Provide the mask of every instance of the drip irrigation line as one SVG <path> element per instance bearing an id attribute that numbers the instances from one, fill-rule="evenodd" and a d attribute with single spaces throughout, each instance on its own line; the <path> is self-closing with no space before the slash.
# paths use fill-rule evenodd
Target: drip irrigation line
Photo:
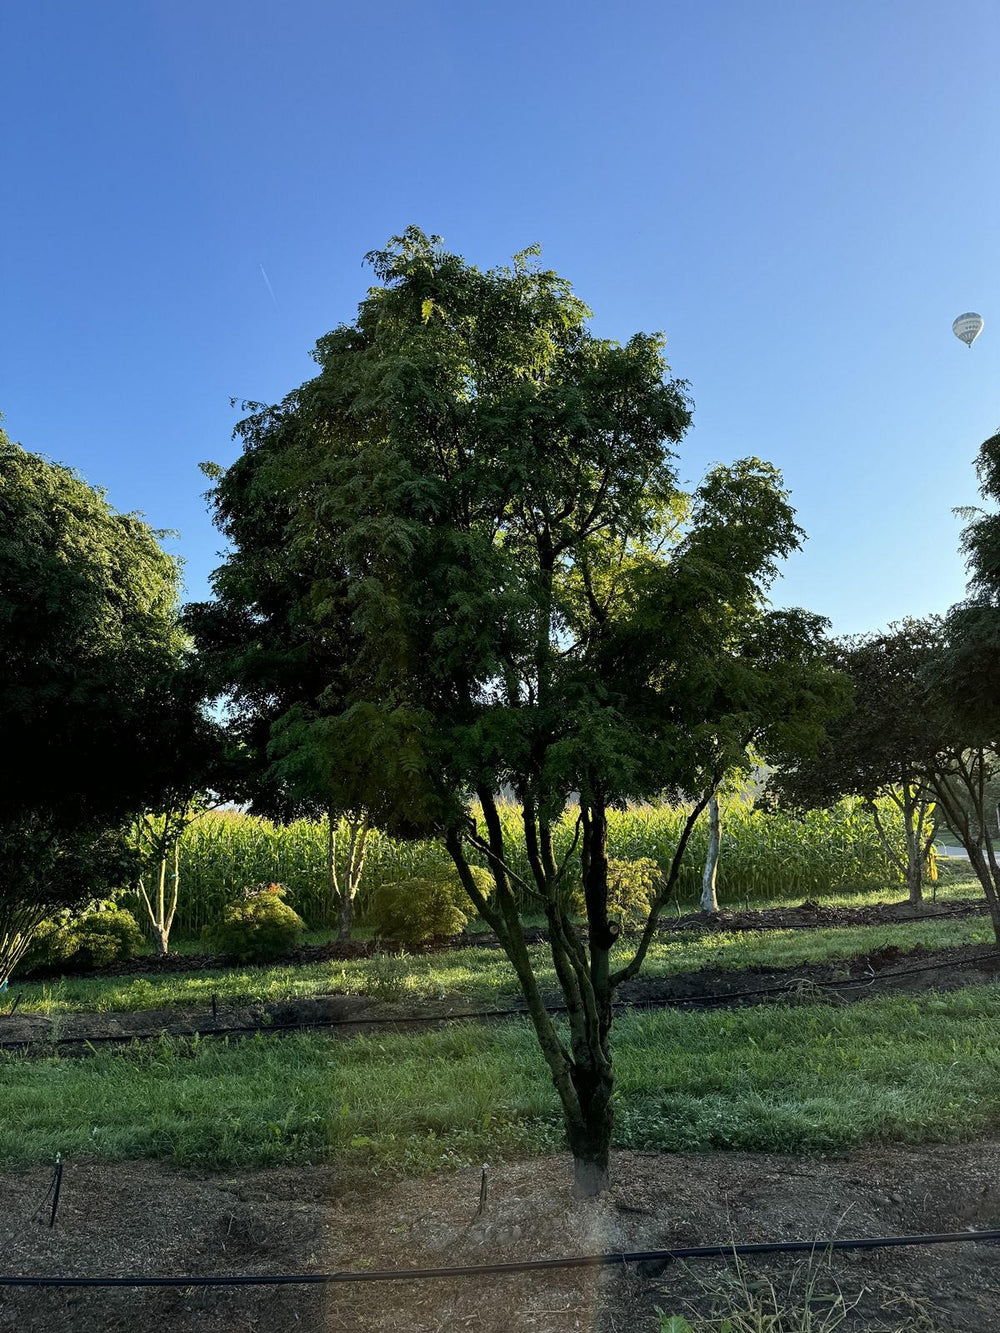
<path id="1" fill-rule="evenodd" d="M 45 1036 L 0 1042 L 0 1050 L 29 1050 L 47 1042 L 51 1046 L 114 1044 L 174 1038 L 220 1037 L 357 1027 L 393 1027 L 412 1024 L 432 1025 L 457 1021 L 483 1021 L 530 1016 L 526 1007 L 507 1008 L 428 1015 L 401 1015 L 396 1017 L 316 1018 L 284 1023 L 265 1023 L 196 1028 L 183 1032 L 152 1031 L 49 1038 Z M 792 982 L 731 992 L 712 992 L 697 996 L 615 1001 L 612 1006 L 615 1012 L 691 1007 L 697 1009 L 774 995 L 789 997 L 796 993 Z M 958 969 L 1000 959 L 1000 949 L 989 953 L 950 962 L 937 961 L 908 968 L 875 972 L 860 980 L 806 981 L 815 990 L 843 990 L 872 988 L 880 980 L 893 980 L 947 967 Z M 563 1014 L 569 1011 L 567 1005 L 547 1005 L 546 1013 Z"/>
<path id="2" fill-rule="evenodd" d="M 264 1286 L 417 1281 L 503 1275 L 556 1269 L 614 1267 L 632 1264 L 789 1253 L 865 1250 L 973 1242 L 995 1242 L 1000 1240 L 1000 1230 L 894 1236 L 753 1243 L 737 1243 L 617 1252 L 498 1263 L 427 1268 L 356 1271 L 347 1270 L 329 1273 L 150 1276 L 135 1275 L 94 1277 L 0 1275 L 0 1287 L 192 1287 Z"/>

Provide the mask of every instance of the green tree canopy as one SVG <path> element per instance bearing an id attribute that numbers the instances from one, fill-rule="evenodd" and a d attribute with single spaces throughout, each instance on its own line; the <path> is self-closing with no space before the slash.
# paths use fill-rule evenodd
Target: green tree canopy
<path id="1" fill-rule="evenodd" d="M 272 754 L 323 753 L 347 804 L 366 807 L 379 824 L 402 836 L 439 835 L 467 888 L 513 962 L 563 1106 L 580 1189 L 600 1188 L 606 1173 L 611 1123 L 611 998 L 616 985 L 639 970 L 698 810 L 751 746 L 780 755 L 816 744 L 840 686 L 819 658 L 824 622 L 801 611 L 769 611 L 765 590 L 801 536 L 777 472 L 756 458 L 713 469 L 691 495 L 679 488 L 674 451 L 691 421 L 686 385 L 668 377 L 660 335 L 637 334 L 622 345 L 592 334 L 585 305 L 528 251 L 506 268 L 482 272 L 414 228 L 370 257 L 377 280 L 354 321 L 318 341 L 319 374 L 274 407 L 255 410 L 238 428 L 245 452 L 215 487 L 216 518 L 234 546 L 215 583 L 224 600 L 241 586 L 241 568 L 279 570 L 313 663 L 325 652 L 327 685 L 306 708 L 315 722 L 304 745 L 302 704 L 270 726 Z M 608 918 L 607 809 L 668 791 L 693 799 L 692 816 L 637 948 L 619 958 L 619 923 Z M 518 911 L 523 902 L 543 909 L 572 1030 L 568 1044 L 550 1021 L 528 959 Z M 586 932 L 570 916 L 569 862 L 556 863 L 551 829 L 571 802 L 578 802 L 576 855 L 586 903 Z M 531 870 L 530 883 L 511 876 L 495 796 L 513 790 L 521 809 Z M 251 656 L 266 651 L 267 611 L 249 582 L 225 613 Z M 469 860 L 485 860 L 496 884 L 488 900 L 476 885 Z"/>
<path id="2" fill-rule="evenodd" d="M 118 833 L 132 815 L 160 804 L 166 790 L 185 779 L 193 751 L 204 752 L 206 726 L 185 660 L 185 639 L 178 622 L 178 568 L 140 517 L 116 512 L 99 492 L 70 470 L 24 450 L 0 431 L 0 728 L 4 751 L 0 780 L 0 975 L 6 975 L 41 915 L 57 904 L 71 904 L 121 884 L 126 873 Z"/>
<path id="3" fill-rule="evenodd" d="M 903 875 L 912 902 L 921 901 L 923 874 L 934 829 L 935 798 L 926 778 L 929 757 L 938 753 L 943 739 L 942 719 L 921 674 L 928 663 L 938 634 L 936 623 L 911 621 L 893 625 L 885 632 L 846 638 L 830 644 L 829 663 L 852 685 L 851 700 L 840 716 L 828 722 L 824 740 L 816 753 L 802 757 L 770 778 L 769 788 L 783 803 L 804 808 L 819 808 L 834 805 L 846 795 L 864 799 L 888 854 Z M 884 825 L 876 801 L 884 796 L 897 806 L 905 834 L 905 848 L 902 853 Z"/>

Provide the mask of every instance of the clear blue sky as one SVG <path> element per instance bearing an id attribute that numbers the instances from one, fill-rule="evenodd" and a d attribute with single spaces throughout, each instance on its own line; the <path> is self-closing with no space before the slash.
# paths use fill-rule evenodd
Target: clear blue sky
<path id="1" fill-rule="evenodd" d="M 413 221 L 484 266 L 536 241 L 594 309 L 597 332 L 623 338 L 636 329 L 664 329 L 674 372 L 689 379 L 697 409 L 682 468 L 693 479 L 711 462 L 754 453 L 782 466 L 810 542 L 790 563 L 774 600 L 810 606 L 846 633 L 947 606 L 964 588 L 952 506 L 975 500 L 973 454 L 1000 423 L 1000 315 L 1000 12 L 993 0 L 638 0 L 429 0 L 372 4 L 311 0 L 14 0 L 0 7 L 0 189 L 0 409 L 15 440 L 76 467 L 123 509 L 142 509 L 154 525 L 179 529 L 190 595 L 202 596 L 220 543 L 205 512 L 198 461 L 232 459 L 230 396 L 273 400 L 311 374 L 315 338 L 352 314 L 369 281 L 360 257 Z M 987 327 L 970 353 L 951 334 L 952 318 L 979 309 Z"/>

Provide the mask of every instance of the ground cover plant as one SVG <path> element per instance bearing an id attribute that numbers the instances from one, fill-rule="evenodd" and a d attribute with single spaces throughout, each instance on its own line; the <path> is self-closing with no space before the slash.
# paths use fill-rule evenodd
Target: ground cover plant
<path id="1" fill-rule="evenodd" d="M 18 981 L 15 987 L 20 1011 L 54 1015 L 89 1011 L 126 1012 L 181 1005 L 207 1014 L 214 994 L 222 1005 L 279 1001 L 333 993 L 382 997 L 388 989 L 403 1007 L 447 998 L 458 1004 L 489 1006 L 516 993 L 516 978 L 506 957 L 496 949 L 458 948 L 429 954 L 404 954 L 305 964 L 290 963 L 139 976 L 73 977 L 52 981 Z M 653 979 L 707 968 L 740 971 L 750 968 L 778 969 L 802 964 L 844 961 L 885 947 L 942 949 L 989 942 L 993 933 L 982 918 L 969 917 L 951 920 L 928 920 L 890 925 L 756 932 L 669 933 L 650 944 L 645 974 Z M 552 960 L 544 945 L 531 945 L 528 952 L 543 992 L 553 996 L 558 988 Z"/>
<path id="2" fill-rule="evenodd" d="M 0 1082 L 0 1161 L 9 1166 L 64 1157 L 158 1157 L 209 1168 L 325 1160 L 413 1172 L 485 1160 L 492 1155 L 556 1151 L 562 1142 L 559 1104 L 527 1021 L 513 1020 L 501 1025 L 460 1027 L 417 1035 L 362 1038 L 346 1043 L 318 1035 L 228 1043 L 172 1040 L 76 1060 L 4 1057 Z M 632 1013 L 619 1020 L 616 1144 L 657 1151 L 722 1149 L 792 1152 L 827 1152 L 866 1142 L 939 1142 L 967 1140 L 989 1129 L 1000 1113 L 1000 990 L 993 985 L 919 998 L 882 998 L 847 1007 L 813 1005 L 711 1013 Z"/>

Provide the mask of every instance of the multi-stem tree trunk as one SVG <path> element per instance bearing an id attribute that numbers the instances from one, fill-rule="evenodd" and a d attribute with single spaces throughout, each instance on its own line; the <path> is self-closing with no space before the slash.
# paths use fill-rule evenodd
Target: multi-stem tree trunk
<path id="1" fill-rule="evenodd" d="M 156 872 L 156 887 L 151 895 L 147 890 L 144 876 L 139 876 L 138 887 L 149 915 L 157 950 L 164 957 L 169 951 L 169 939 L 179 899 L 179 833 L 172 839 L 172 848 L 163 848 Z M 170 891 L 167 890 L 168 866 L 172 853 L 173 870 L 170 876 Z"/>
<path id="2" fill-rule="evenodd" d="M 0 901 L 0 987 L 5 986 L 30 946 L 32 937 L 46 915 L 47 908 L 45 904 L 31 901 L 20 901 L 15 898 L 6 902 Z"/>
<path id="3" fill-rule="evenodd" d="M 702 877 L 701 910 L 706 913 L 718 913 L 717 882 L 717 872 L 720 848 L 720 817 L 718 795 L 711 796 L 708 807 L 709 821 L 709 838 L 705 864 Z"/>
<path id="4" fill-rule="evenodd" d="M 1000 945 L 1000 872 L 989 826 L 986 789 L 988 780 L 997 763 L 982 748 L 953 753 L 948 762 L 943 762 L 940 769 L 929 774 L 928 779 L 948 825 L 961 841 L 983 890 L 996 940 Z"/>
<path id="5" fill-rule="evenodd" d="M 900 812 L 904 830 L 905 856 L 901 858 L 885 827 L 875 799 L 868 799 L 867 806 L 877 832 L 889 858 L 903 876 L 910 904 L 916 906 L 923 902 L 923 885 L 926 866 L 933 834 L 933 803 L 923 785 L 907 777 L 902 782 L 899 788 L 890 790 L 886 793 Z"/>
<path id="6" fill-rule="evenodd" d="M 568 853 L 558 863 L 554 853 L 551 827 L 528 794 L 521 794 L 522 816 L 531 881 L 519 880 L 519 891 L 545 912 L 550 954 L 565 1003 L 568 1041 L 563 1039 L 546 1006 L 532 966 L 505 849 L 503 832 L 493 792 L 477 790 L 487 832 L 485 841 L 474 831 L 451 829 L 444 840 L 463 884 L 481 916 L 491 925 L 513 966 L 560 1102 L 567 1139 L 574 1161 L 574 1192 L 579 1198 L 601 1194 L 608 1181 L 613 1125 L 614 1075 L 609 1041 L 615 988 L 638 973 L 655 932 L 661 908 L 675 886 L 691 830 L 711 795 L 708 791 L 689 814 L 664 881 L 633 957 L 619 970 L 611 970 L 611 953 L 619 937 L 619 925 L 608 918 L 607 813 L 599 794 L 581 800 L 576 836 Z M 587 920 L 586 939 L 572 919 L 564 880 L 566 868 L 578 842 Z M 494 879 L 494 895 L 485 898 L 475 881 L 465 852 L 465 838 L 486 858 Z"/>
<path id="7" fill-rule="evenodd" d="M 331 900 L 337 911 L 338 937 L 339 941 L 350 941 L 353 929 L 354 903 L 359 890 L 364 867 L 366 848 L 370 827 L 367 815 L 347 817 L 348 841 L 347 859 L 344 873 L 342 877 L 337 862 L 337 836 L 340 813 L 330 808 L 328 815 L 327 871 Z"/>

